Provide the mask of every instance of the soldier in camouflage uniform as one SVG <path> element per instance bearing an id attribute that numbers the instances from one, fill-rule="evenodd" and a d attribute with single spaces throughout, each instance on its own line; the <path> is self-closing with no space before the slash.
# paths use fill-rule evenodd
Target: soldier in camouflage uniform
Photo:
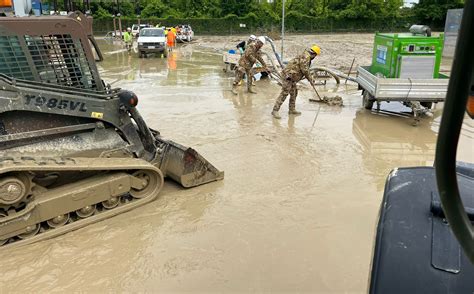
<path id="1" fill-rule="evenodd" d="M 283 69 L 281 81 L 282 88 L 281 92 L 276 101 L 271 114 L 275 118 L 279 119 L 281 118 L 278 112 L 281 106 L 284 102 L 287 96 L 290 95 L 289 108 L 289 114 L 300 115 L 301 113 L 295 109 L 296 98 L 298 93 L 297 87 L 297 83 L 301 80 L 305 78 L 311 83 L 313 83 L 309 70 L 312 61 L 316 56 L 320 54 L 320 48 L 317 46 L 313 46 L 306 50 L 303 54 L 299 55 L 290 61 L 287 66 Z"/>
<path id="2" fill-rule="evenodd" d="M 247 88 L 249 93 L 257 94 L 252 88 L 252 78 L 253 80 L 252 68 L 257 60 L 260 62 L 263 67 L 267 67 L 266 64 L 261 56 L 260 49 L 265 43 L 265 37 L 259 37 L 256 41 L 248 45 L 244 53 L 240 59 L 236 68 L 235 77 L 232 88 L 232 93 L 236 95 L 238 94 L 236 88 L 245 75 L 247 76 Z"/>
<path id="3" fill-rule="evenodd" d="M 257 37 L 254 35 L 250 35 L 248 41 L 243 41 L 238 44 L 237 44 L 236 48 L 238 49 L 240 54 L 241 54 L 242 56 L 245 51 L 246 46 L 248 46 L 256 41 Z"/>

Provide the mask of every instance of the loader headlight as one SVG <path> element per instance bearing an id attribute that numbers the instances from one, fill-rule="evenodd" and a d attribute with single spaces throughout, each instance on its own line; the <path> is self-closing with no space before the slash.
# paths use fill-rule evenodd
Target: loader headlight
<path id="1" fill-rule="evenodd" d="M 118 93 L 118 94 L 121 104 L 128 108 L 136 107 L 138 103 L 138 98 L 135 93 L 125 90 L 123 90 Z"/>

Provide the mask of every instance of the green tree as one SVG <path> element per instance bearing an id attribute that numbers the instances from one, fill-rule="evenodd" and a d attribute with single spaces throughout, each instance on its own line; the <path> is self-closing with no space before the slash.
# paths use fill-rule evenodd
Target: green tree
<path id="1" fill-rule="evenodd" d="M 231 14 L 235 14 L 238 16 L 244 16 L 250 12 L 250 7 L 251 9 L 253 0 L 220 0 L 220 6 L 222 10 L 222 14 L 225 15 Z"/>
<path id="2" fill-rule="evenodd" d="M 304 15 L 310 15 L 314 16 L 317 15 L 317 6 L 318 2 L 313 0 L 289 0 L 288 3 L 287 9 L 290 13 L 292 11 L 300 13 Z"/>
<path id="3" fill-rule="evenodd" d="M 151 0 L 151 1 L 147 3 L 143 10 L 142 9 L 141 15 L 143 18 L 158 17 L 162 17 L 168 8 L 163 4 L 161 0 Z"/>
<path id="4" fill-rule="evenodd" d="M 382 10 L 382 17 L 400 17 L 401 15 L 401 9 L 403 6 L 403 0 L 386 0 L 388 1 L 384 1 L 384 4 Z"/>
<path id="5" fill-rule="evenodd" d="M 109 11 L 104 8 L 100 6 L 99 6 L 94 15 L 97 19 L 106 19 L 112 17 L 112 15 Z"/>
<path id="6" fill-rule="evenodd" d="M 135 14 L 135 8 L 131 1 L 120 1 L 120 11 L 121 15 L 126 16 L 134 16 Z"/>
<path id="7" fill-rule="evenodd" d="M 447 10 L 450 9 L 461 8 L 465 5 L 463 0 L 420 0 L 419 3 L 414 6 L 413 11 L 418 20 L 425 24 L 429 24 L 437 26 L 443 26 L 446 18 Z"/>
<path id="8" fill-rule="evenodd" d="M 355 19 L 374 19 L 378 17 L 382 17 L 384 16 L 382 12 L 383 10 L 384 0 L 353 0 L 345 9 L 340 12 L 339 16 L 344 18 Z"/>

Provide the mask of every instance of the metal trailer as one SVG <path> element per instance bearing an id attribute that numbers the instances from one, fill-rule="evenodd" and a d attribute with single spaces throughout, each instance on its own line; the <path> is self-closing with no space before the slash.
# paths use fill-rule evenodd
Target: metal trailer
<path id="1" fill-rule="evenodd" d="M 236 53 L 224 52 L 223 55 L 223 61 L 224 65 L 223 70 L 225 72 L 230 72 L 234 70 L 235 70 L 241 57 L 241 54 L 237 52 Z M 269 55 L 265 53 L 264 52 L 262 56 L 268 67 L 273 71 L 277 68 L 275 65 L 275 63 Z M 260 65 L 258 61 L 254 64 L 253 69 L 254 73 L 266 73 L 266 69 Z"/>
<path id="2" fill-rule="evenodd" d="M 241 56 L 239 53 L 235 53 L 233 54 L 229 52 L 224 52 L 223 55 L 224 69 L 223 67 L 224 72 L 233 71 L 235 68 Z"/>
<path id="3" fill-rule="evenodd" d="M 380 103 L 383 101 L 390 102 L 395 101 L 400 102 L 413 110 L 416 125 L 419 121 L 419 117 L 430 109 L 434 103 L 443 102 L 446 96 L 449 80 L 447 76 L 440 74 L 440 78 L 432 79 L 391 78 L 378 77 L 370 72 L 370 66 L 359 66 L 357 70 L 357 82 L 363 95 L 363 106 L 367 109 L 372 109 L 374 102 L 377 104 L 377 110 L 380 110 Z"/>

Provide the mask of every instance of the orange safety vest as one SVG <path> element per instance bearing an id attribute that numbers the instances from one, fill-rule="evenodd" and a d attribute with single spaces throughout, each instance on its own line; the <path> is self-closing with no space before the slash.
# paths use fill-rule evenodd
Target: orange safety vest
<path id="1" fill-rule="evenodd" d="M 167 35 L 167 41 L 168 45 L 173 45 L 175 38 L 175 34 L 171 31 L 173 30 L 170 30 Z"/>
<path id="2" fill-rule="evenodd" d="M 0 7 L 12 7 L 12 0 L 0 0 Z"/>

